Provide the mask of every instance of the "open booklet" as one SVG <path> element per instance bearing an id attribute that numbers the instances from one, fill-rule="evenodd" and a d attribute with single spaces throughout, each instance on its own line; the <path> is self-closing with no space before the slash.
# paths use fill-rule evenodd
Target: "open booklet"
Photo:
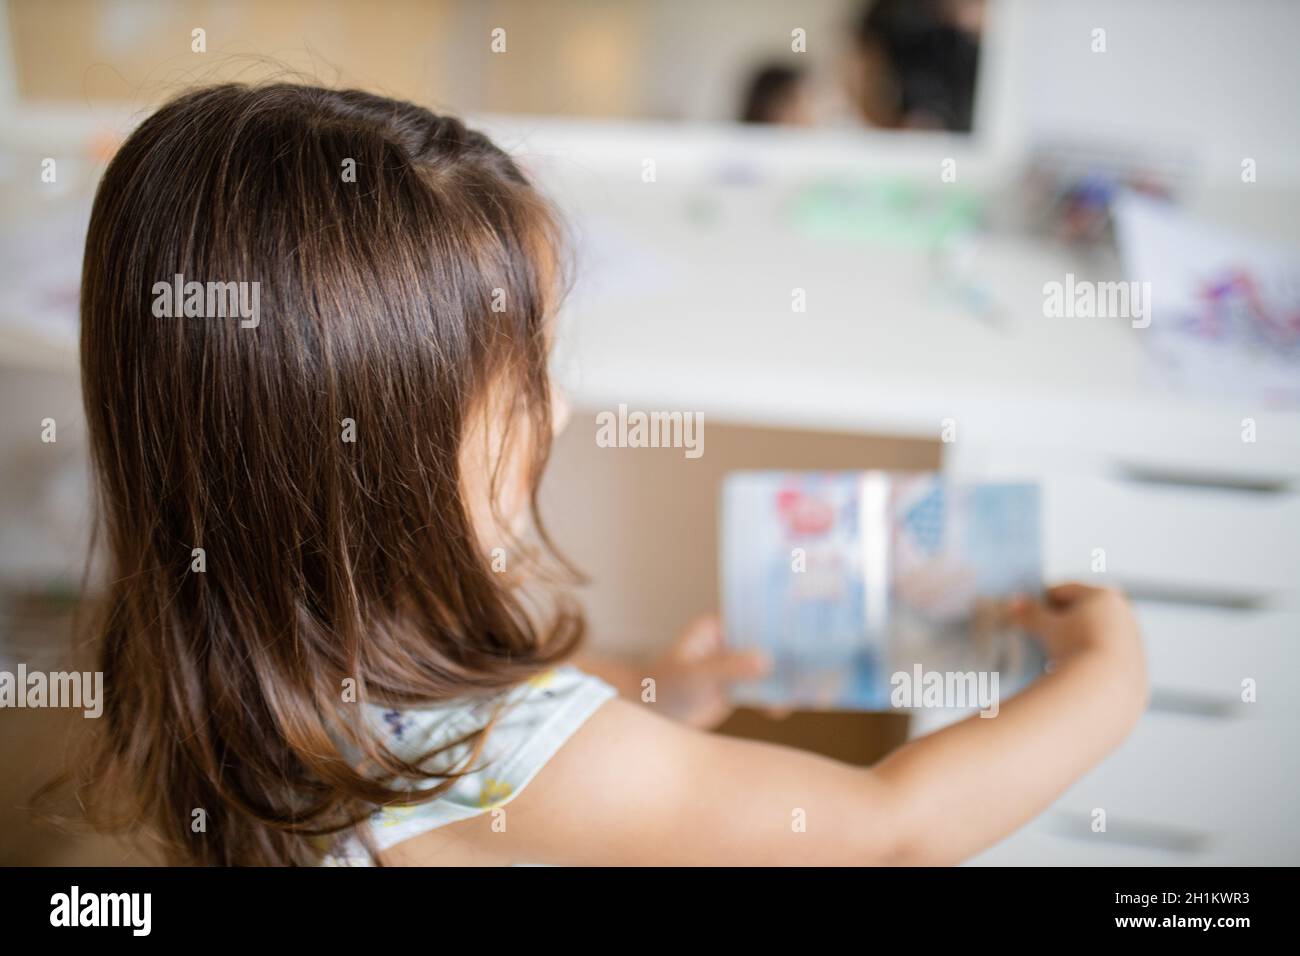
<path id="1" fill-rule="evenodd" d="M 963 687 L 957 676 L 993 678 L 1002 697 L 1009 696 L 1042 671 L 1043 659 L 1033 641 L 1009 623 L 1002 610 L 1003 598 L 1041 591 L 1040 495 L 1036 485 L 947 483 L 939 475 L 864 471 L 856 472 L 735 472 L 726 477 L 722 495 L 721 551 L 724 627 L 730 646 L 765 650 L 773 659 L 774 669 L 766 679 L 736 686 L 736 702 L 758 706 L 869 710 L 922 706 L 983 706 L 984 701 L 922 701 L 919 684 L 947 678 L 948 689 Z"/>

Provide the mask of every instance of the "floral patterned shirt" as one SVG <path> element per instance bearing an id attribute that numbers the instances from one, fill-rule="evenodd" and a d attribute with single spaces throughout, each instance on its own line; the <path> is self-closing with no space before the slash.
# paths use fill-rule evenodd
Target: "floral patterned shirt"
<path id="1" fill-rule="evenodd" d="M 466 704 L 456 703 L 401 711 L 379 707 L 368 707 L 367 719 L 391 751 L 410 760 L 485 726 L 495 711 L 500 711 L 489 733 L 482 753 L 470 769 L 439 797 L 421 804 L 376 808 L 367 824 L 375 847 L 381 851 L 431 829 L 474 817 L 506 804 L 521 792 L 539 771 L 596 709 L 616 693 L 609 685 L 568 665 L 544 673 L 495 699 Z M 323 862 L 327 865 L 369 865 L 373 863 L 355 831 L 334 842 Z M 439 772 L 459 768 L 471 756 L 472 745 L 464 743 L 450 747 L 425 766 Z"/>

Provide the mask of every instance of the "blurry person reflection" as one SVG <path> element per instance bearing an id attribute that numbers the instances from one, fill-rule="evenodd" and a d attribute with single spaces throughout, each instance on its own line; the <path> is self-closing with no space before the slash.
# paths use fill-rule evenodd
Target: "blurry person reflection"
<path id="1" fill-rule="evenodd" d="M 984 0 L 872 0 L 858 20 L 850 63 L 849 91 L 863 120 L 878 127 L 936 129 L 965 132 L 971 129 L 977 64 L 985 5 Z"/>
<path id="2" fill-rule="evenodd" d="M 777 64 L 768 64 L 755 72 L 750 80 L 744 96 L 740 118 L 742 122 L 802 126 L 812 126 L 816 122 L 808 84 L 804 72 L 798 68 Z"/>

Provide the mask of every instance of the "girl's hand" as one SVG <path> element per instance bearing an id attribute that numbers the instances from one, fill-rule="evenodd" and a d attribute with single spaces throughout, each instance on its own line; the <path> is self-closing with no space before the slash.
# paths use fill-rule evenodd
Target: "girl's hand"
<path id="1" fill-rule="evenodd" d="M 1048 589 L 1045 602 L 1038 602 L 1023 597 L 1011 600 L 1007 609 L 1015 622 L 1040 640 L 1054 662 L 1088 650 L 1103 649 L 1132 652 L 1140 650 L 1139 631 L 1135 615 L 1122 593 L 1113 589 L 1091 587 L 1076 583 L 1067 583 Z"/>
<path id="2" fill-rule="evenodd" d="M 1020 597 L 1008 603 L 1007 612 L 1017 624 L 1038 638 L 1055 666 L 1081 657 L 1098 658 L 1106 663 L 1108 671 L 1114 675 L 1113 689 L 1131 688 L 1144 705 L 1147 693 L 1145 660 L 1137 620 L 1128 601 L 1119 590 L 1091 587 L 1076 583 L 1069 583 L 1048 589 L 1045 601 L 1039 602 Z"/>
<path id="3" fill-rule="evenodd" d="M 730 701 L 729 687 L 733 682 L 762 678 L 770 668 L 768 657 L 760 652 L 731 650 L 725 645 L 720 619 L 715 614 L 696 618 L 680 633 L 666 652 L 646 669 L 646 676 L 655 680 L 655 707 L 671 718 L 699 727 L 712 727 L 722 722 L 734 709 Z"/>
<path id="4" fill-rule="evenodd" d="M 663 654 L 647 664 L 635 664 L 603 658 L 584 657 L 576 662 L 581 668 L 611 684 L 623 698 L 650 708 L 667 717 L 696 727 L 711 728 L 722 722 L 734 709 L 730 701 L 729 687 L 734 682 L 762 678 L 770 669 L 770 661 L 762 652 L 742 652 L 729 649 L 725 644 L 720 621 L 716 615 L 704 615 L 689 623 Z M 645 683 L 653 679 L 653 696 Z"/>

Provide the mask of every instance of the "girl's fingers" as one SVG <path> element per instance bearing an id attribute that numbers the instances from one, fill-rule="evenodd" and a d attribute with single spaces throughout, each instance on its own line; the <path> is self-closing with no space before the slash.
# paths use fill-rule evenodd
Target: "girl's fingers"
<path id="1" fill-rule="evenodd" d="M 726 682 L 758 679 L 770 672 L 771 664 L 769 657 L 761 651 L 730 651 L 719 654 L 703 666 L 710 676 L 720 681 Z"/>
<path id="2" fill-rule="evenodd" d="M 1076 582 L 1067 582 L 1047 589 L 1047 596 L 1054 603 L 1068 605 L 1083 598 L 1096 589 L 1087 586 Z"/>
<path id="3" fill-rule="evenodd" d="M 716 614 L 709 614 L 697 618 L 690 622 L 678 636 L 673 649 L 674 656 L 681 660 L 699 660 L 716 654 L 723 646 L 723 635 L 720 620 Z"/>
<path id="4" fill-rule="evenodd" d="M 1025 596 L 1018 596 L 1006 602 L 1006 609 L 1009 617 L 1021 628 L 1040 635 L 1050 621 L 1051 611 L 1042 603 Z"/>

